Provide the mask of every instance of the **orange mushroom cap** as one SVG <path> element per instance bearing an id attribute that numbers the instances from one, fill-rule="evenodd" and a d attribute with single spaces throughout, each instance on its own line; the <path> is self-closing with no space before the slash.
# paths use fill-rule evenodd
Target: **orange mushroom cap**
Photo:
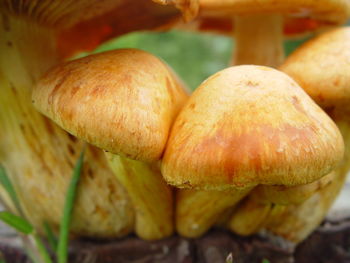
<path id="1" fill-rule="evenodd" d="M 343 27 L 325 33 L 309 41 L 300 47 L 288 57 L 284 64 L 279 68 L 284 72 L 290 76 L 303 87 L 303 88 L 315 101 L 319 105 L 327 111 L 334 110 L 341 114 L 343 118 L 349 120 L 350 108 L 350 46 L 350 27 Z"/>
<path id="2" fill-rule="evenodd" d="M 44 114 L 53 120 L 70 133 L 102 149 L 134 159 L 144 161 L 155 161 L 159 159 L 164 149 L 172 122 L 187 97 L 182 85 L 168 66 L 154 56 L 146 52 L 134 49 L 122 49 L 103 53 L 68 62 L 53 69 L 42 78 L 34 89 L 33 94 L 34 105 Z"/>
<path id="3" fill-rule="evenodd" d="M 201 189 L 223 189 L 232 187 L 243 188 L 254 186 L 259 184 L 276 185 L 298 185 L 313 182 L 334 169 L 343 158 L 344 149 L 343 140 L 337 127 L 333 122 L 290 77 L 281 72 L 266 67 L 256 66 L 237 66 L 220 71 L 202 83 L 193 94 L 178 116 L 173 126 L 162 163 L 162 169 L 163 175 L 168 183 L 180 187 L 189 187 Z"/>

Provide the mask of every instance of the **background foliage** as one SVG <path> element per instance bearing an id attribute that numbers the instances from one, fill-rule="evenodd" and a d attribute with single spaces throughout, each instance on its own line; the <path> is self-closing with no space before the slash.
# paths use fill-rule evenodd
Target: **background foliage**
<path id="1" fill-rule="evenodd" d="M 193 90 L 208 77 L 218 71 L 225 68 L 229 64 L 234 44 L 231 38 L 214 34 L 179 31 L 174 30 L 167 32 L 139 32 L 128 34 L 105 43 L 97 48 L 93 53 L 122 48 L 138 48 L 149 52 L 161 58 L 169 64 L 187 84 Z M 285 46 L 286 54 L 288 54 L 304 41 L 304 39 L 300 40 L 291 40 L 285 42 Z M 87 53 L 78 55 L 81 56 L 87 55 Z"/>

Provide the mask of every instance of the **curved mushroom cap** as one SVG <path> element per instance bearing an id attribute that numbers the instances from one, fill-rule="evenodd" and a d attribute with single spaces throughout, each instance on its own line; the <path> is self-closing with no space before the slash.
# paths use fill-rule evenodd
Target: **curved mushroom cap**
<path id="1" fill-rule="evenodd" d="M 341 109 L 343 116 L 349 119 L 350 109 L 350 27 L 346 27 L 333 30 L 323 34 L 309 41 L 303 45 L 288 57 L 284 64 L 279 68 L 293 78 L 316 102 L 319 105 L 327 111 L 329 109 Z"/>
<path id="2" fill-rule="evenodd" d="M 170 184 L 182 187 L 189 187 L 209 189 L 223 189 L 231 187 L 247 187 L 259 184 L 282 185 L 294 185 L 310 183 L 328 173 L 342 160 L 344 148 L 343 141 L 338 129 L 332 121 L 291 78 L 281 72 L 266 67 L 256 66 L 238 66 L 226 69 L 217 73 L 205 81 L 193 94 L 176 119 L 166 149 L 162 164 L 163 175 Z"/>
<path id="3" fill-rule="evenodd" d="M 34 89 L 33 94 L 34 105 L 44 114 L 53 120 L 66 130 L 76 136 L 83 139 L 92 144 L 111 152 L 142 161 L 153 161 L 159 159 L 164 149 L 168 136 L 169 130 L 174 118 L 187 98 L 187 94 L 182 85 L 170 69 L 156 57 L 143 51 L 132 49 L 124 49 L 99 54 L 68 62 L 53 69 L 42 78 Z"/>
<path id="4" fill-rule="evenodd" d="M 346 0 L 285 0 L 281 1 L 271 0 L 190 0 L 194 2 L 199 1 L 199 13 L 196 21 L 191 25 L 199 30 L 218 31 L 231 34 L 235 26 L 232 22 L 232 17 L 237 15 L 280 14 L 284 17 L 284 34 L 287 36 L 293 36 L 313 32 L 320 29 L 331 26 L 335 26 L 346 22 L 350 15 L 350 1 Z"/>

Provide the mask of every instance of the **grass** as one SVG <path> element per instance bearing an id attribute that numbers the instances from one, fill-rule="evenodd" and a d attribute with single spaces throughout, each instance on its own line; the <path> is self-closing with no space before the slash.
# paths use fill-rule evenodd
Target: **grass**
<path id="1" fill-rule="evenodd" d="M 25 244 L 27 253 L 33 262 L 38 263 L 53 263 L 50 254 L 41 237 L 37 233 L 32 225 L 25 217 L 14 187 L 4 168 L 0 165 L 0 182 L 16 208 L 18 215 L 12 213 L 8 211 L 4 211 L 0 212 L 0 220 L 8 225 L 24 236 L 23 240 L 26 242 L 33 242 L 30 244 Z M 60 225 L 60 232 L 58 240 L 54 234 L 48 223 L 44 223 L 43 227 L 45 231 L 48 242 L 51 248 L 54 252 L 58 263 L 66 263 L 68 258 L 68 245 L 70 224 L 72 217 L 72 213 L 78 185 L 83 164 L 84 154 L 84 150 L 83 150 L 75 166 L 69 187 L 68 188 L 66 195 L 65 203 Z M 0 263 L 5 262 L 4 259 L 0 259 Z"/>
<path id="2" fill-rule="evenodd" d="M 71 222 L 73 207 L 76 195 L 76 191 L 80 177 L 83 164 L 84 150 L 80 156 L 76 165 L 74 169 L 73 174 L 66 196 L 64 208 L 60 226 L 60 232 L 58 240 L 57 249 L 57 258 L 58 263 L 66 263 L 68 256 L 68 243 L 70 223 Z"/>

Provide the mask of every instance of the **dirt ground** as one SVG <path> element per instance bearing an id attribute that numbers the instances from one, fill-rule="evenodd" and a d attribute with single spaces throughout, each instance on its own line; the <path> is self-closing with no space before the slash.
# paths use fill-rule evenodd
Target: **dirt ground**
<path id="1" fill-rule="evenodd" d="M 350 181 L 349 179 L 341 194 L 332 208 L 323 224 L 306 240 L 294 249 L 289 246 L 276 245 L 260 235 L 247 238 L 238 237 L 224 230 L 213 230 L 200 239 L 187 239 L 176 236 L 161 241 L 151 242 L 142 241 L 134 236 L 130 236 L 121 240 L 117 240 L 106 242 L 98 242 L 91 240 L 77 240 L 72 242 L 70 263 L 166 263 L 219 263 L 226 262 L 227 258 L 231 258 L 232 263 L 328 263 L 350 263 Z M 21 263 L 28 262 L 21 248 L 21 242 L 14 232 L 3 225 L 0 229 L 0 250 L 7 263 Z"/>

